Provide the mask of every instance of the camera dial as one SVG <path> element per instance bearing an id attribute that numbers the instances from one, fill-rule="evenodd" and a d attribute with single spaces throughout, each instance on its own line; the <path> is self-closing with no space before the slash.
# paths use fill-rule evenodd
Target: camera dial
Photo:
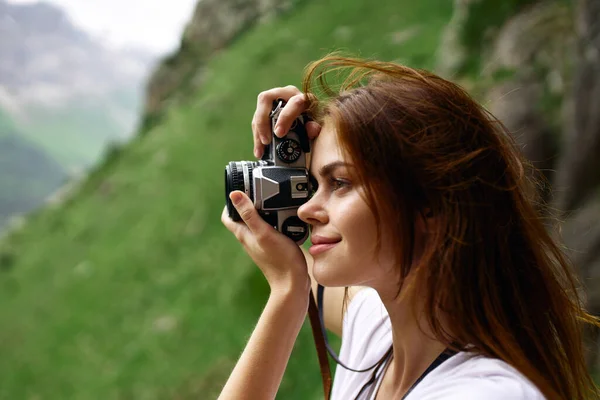
<path id="1" fill-rule="evenodd" d="M 301 149 L 300 144 L 296 141 L 292 139 L 286 139 L 279 143 L 276 149 L 276 153 L 278 158 L 282 161 L 286 163 L 292 163 L 298 160 L 301 155 Z"/>

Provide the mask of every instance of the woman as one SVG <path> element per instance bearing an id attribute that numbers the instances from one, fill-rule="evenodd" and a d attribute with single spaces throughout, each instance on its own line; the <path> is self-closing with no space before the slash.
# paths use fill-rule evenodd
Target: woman
<path id="1" fill-rule="evenodd" d="M 353 372 L 338 365 L 332 392 L 332 399 L 584 399 L 597 397 L 599 393 L 585 367 L 580 323 L 598 324 L 598 320 L 586 313 L 577 297 L 576 280 L 569 264 L 539 218 L 535 187 L 523 158 L 504 127 L 456 85 L 430 73 L 387 62 L 357 60 L 331 55 L 308 66 L 302 92 L 293 87 L 273 89 L 259 94 L 253 125 L 256 157 L 260 157 L 271 136 L 268 115 L 273 99 L 288 99 L 274 132 L 282 137 L 299 114 L 307 109 L 315 119 L 307 129 L 314 140 L 310 170 L 317 188 L 310 200 L 297 211 L 300 218 L 311 225 L 310 256 L 262 220 L 245 194 L 234 191 L 230 196 L 244 222 L 234 223 L 223 213 L 222 222 L 232 231 L 267 278 L 272 292 L 255 330 L 221 394 L 220 399 L 274 399 L 295 340 L 306 315 L 309 291 L 318 283 L 325 286 L 325 324 L 328 329 L 342 336 L 341 360 L 351 368 L 368 372 Z M 327 72 L 348 69 L 350 74 L 336 95 L 322 78 Z M 329 99 L 321 100 L 312 83 L 316 80 Z"/>

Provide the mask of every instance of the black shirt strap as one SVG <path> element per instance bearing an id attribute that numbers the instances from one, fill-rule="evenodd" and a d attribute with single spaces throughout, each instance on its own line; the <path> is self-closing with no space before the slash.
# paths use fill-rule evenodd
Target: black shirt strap
<path id="1" fill-rule="evenodd" d="M 431 372 L 452 356 L 456 354 L 456 351 L 449 349 L 447 349 L 439 355 L 429 366 L 405 394 L 401 399 L 404 400 L 421 381 Z"/>

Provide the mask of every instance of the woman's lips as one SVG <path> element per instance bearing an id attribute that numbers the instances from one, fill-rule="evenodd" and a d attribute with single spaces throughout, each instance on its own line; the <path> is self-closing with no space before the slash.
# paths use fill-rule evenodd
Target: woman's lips
<path id="1" fill-rule="evenodd" d="M 312 245 L 309 249 L 309 253 L 314 256 L 322 253 L 332 248 L 338 244 L 340 242 L 334 242 L 336 243 L 332 243 L 320 244 Z"/>

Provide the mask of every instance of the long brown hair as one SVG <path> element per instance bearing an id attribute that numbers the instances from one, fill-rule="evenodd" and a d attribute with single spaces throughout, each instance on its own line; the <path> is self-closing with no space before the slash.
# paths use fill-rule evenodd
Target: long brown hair
<path id="1" fill-rule="evenodd" d="M 468 351 L 503 360 L 517 369 L 540 389 L 548 399 L 584 399 L 600 394 L 585 366 L 582 332 L 582 323 L 599 324 L 598 320 L 586 312 L 577 293 L 578 284 L 571 265 L 542 220 L 537 186 L 538 182 L 507 129 L 459 86 L 432 73 L 388 62 L 355 59 L 332 54 L 308 65 L 303 84 L 312 115 L 319 121 L 331 121 L 335 126 L 341 147 L 352 160 L 379 228 L 384 220 L 399 241 L 396 254 L 402 280 L 413 270 L 416 278 L 410 290 L 423 296 L 427 320 L 436 338 L 451 348 Z M 428 238 L 426 248 L 417 265 L 413 265 L 415 219 L 426 210 L 437 217 L 437 230 Z M 347 77 L 336 92 L 327 82 L 327 77 L 335 71 Z"/>

